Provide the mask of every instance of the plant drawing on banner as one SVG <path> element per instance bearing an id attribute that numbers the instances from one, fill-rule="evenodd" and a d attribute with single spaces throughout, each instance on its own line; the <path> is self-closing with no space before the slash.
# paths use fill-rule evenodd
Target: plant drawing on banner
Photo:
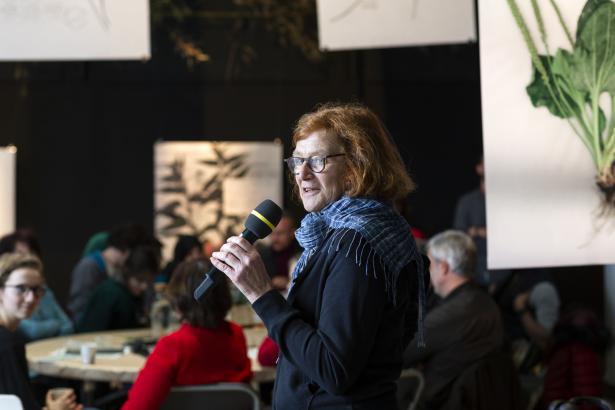
<path id="1" fill-rule="evenodd" d="M 581 140 L 592 158 L 595 170 L 596 193 L 603 196 L 599 214 L 600 225 L 604 225 L 608 217 L 615 215 L 615 4 L 610 0 L 588 0 L 585 5 L 578 19 L 575 36 L 569 29 L 555 0 L 549 2 L 557 15 L 560 26 L 565 33 L 570 48 L 553 50 L 549 47 L 548 34 L 545 29 L 542 10 L 537 0 L 530 0 L 540 37 L 540 43 L 544 53 L 539 52 L 537 43 L 532 37 L 526 21 L 519 8 L 516 0 L 506 0 L 530 54 L 534 72 L 532 82 L 525 88 L 532 104 L 536 107 L 545 107 L 553 115 L 567 121 L 574 132 Z"/>
<path id="2" fill-rule="evenodd" d="M 170 194 L 180 194 L 155 211 L 157 215 L 167 216 L 169 222 L 161 227 L 160 233 L 165 236 L 175 236 L 181 232 L 185 232 L 184 227 L 188 228 L 189 233 L 200 238 L 210 231 L 218 231 L 224 236 L 230 236 L 235 234 L 237 227 L 241 221 L 240 217 L 235 215 L 225 215 L 223 211 L 223 181 L 227 178 L 244 178 L 250 168 L 244 162 L 245 154 L 240 154 L 227 157 L 223 149 L 218 146 L 213 146 L 216 159 L 201 159 L 196 161 L 205 167 L 201 169 L 196 169 L 193 175 L 189 175 L 185 172 L 184 161 L 180 156 L 167 165 L 168 173 L 162 179 L 163 184 L 158 192 Z M 198 217 L 198 209 L 212 204 L 214 218 L 209 221 L 200 221 Z M 196 182 L 195 190 L 190 190 L 188 181 L 192 177 Z M 208 172 L 207 168 L 211 169 L 212 173 Z"/>
<path id="3" fill-rule="evenodd" d="M 281 165 L 282 148 L 281 144 L 268 142 L 244 142 L 175 141 L 157 143 L 155 147 L 155 231 L 163 244 L 163 256 L 170 260 L 176 237 L 180 235 L 192 235 L 197 237 L 203 242 L 209 242 L 214 248 L 224 242 L 230 236 L 239 234 L 243 229 L 243 222 L 255 204 L 266 198 L 281 202 L 283 169 Z"/>

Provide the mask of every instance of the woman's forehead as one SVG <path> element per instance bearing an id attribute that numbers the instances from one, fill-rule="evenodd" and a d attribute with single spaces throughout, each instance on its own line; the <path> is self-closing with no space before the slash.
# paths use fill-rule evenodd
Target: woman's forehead
<path id="1" fill-rule="evenodd" d="M 331 154 L 332 150 L 339 149 L 340 145 L 339 139 L 331 133 L 329 133 L 325 130 L 318 130 L 311 133 L 305 138 L 298 141 L 293 152 L 297 156 L 326 155 Z"/>
<path id="2" fill-rule="evenodd" d="M 27 267 L 24 267 L 13 270 L 7 279 L 7 283 L 19 282 L 20 283 L 39 283 L 43 281 L 42 275 L 38 270 L 31 268 Z"/>

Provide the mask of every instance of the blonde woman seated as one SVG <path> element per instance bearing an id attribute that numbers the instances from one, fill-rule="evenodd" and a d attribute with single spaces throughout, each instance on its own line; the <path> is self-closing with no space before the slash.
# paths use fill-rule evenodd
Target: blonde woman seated
<path id="1" fill-rule="evenodd" d="M 42 264 L 36 256 L 30 254 L 16 253 L 7 253 L 0 256 L 0 394 L 10 394 L 18 396 L 25 410 L 41 409 L 30 388 L 27 364 L 24 345 L 21 338 L 17 337 L 15 333 L 20 321 L 29 318 L 37 307 L 45 291 L 42 273 Z M 79 409 L 83 407 L 75 402 L 74 392 L 70 391 L 54 400 L 48 392 L 46 399 L 46 405 L 49 410 L 67 410 Z"/>
<path id="2" fill-rule="evenodd" d="M 252 376 L 250 360 L 247 355 L 246 340 L 241 327 L 224 319 L 231 306 L 231 298 L 228 284 L 225 282 L 213 288 L 205 297 L 201 305 L 192 298 L 193 291 L 199 283 L 204 272 L 209 271 L 210 263 L 200 260 L 183 263 L 177 267 L 166 290 L 167 297 L 181 316 L 182 322 L 180 329 L 159 340 L 128 394 L 128 399 L 122 408 L 123 410 L 146 409 L 156 409 L 162 405 L 172 386 L 207 384 L 222 382 L 249 382 Z"/>

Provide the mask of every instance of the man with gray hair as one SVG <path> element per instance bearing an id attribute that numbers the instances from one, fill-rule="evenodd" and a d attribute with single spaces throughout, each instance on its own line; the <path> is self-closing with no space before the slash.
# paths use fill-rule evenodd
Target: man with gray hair
<path id="1" fill-rule="evenodd" d="M 430 239 L 427 244 L 427 251 L 430 262 L 430 272 L 432 288 L 439 299 L 435 307 L 426 314 L 425 325 L 425 348 L 418 348 L 416 338 L 411 341 L 404 353 L 404 367 L 412 367 L 421 366 L 425 379 L 425 389 L 421 398 L 424 409 L 439 409 L 443 407 L 451 392 L 451 387 L 456 378 L 467 368 L 502 348 L 503 338 L 502 324 L 498 308 L 489 295 L 475 284 L 472 279 L 475 271 L 476 255 L 476 247 L 472 239 L 466 234 L 460 231 L 449 230 L 441 233 Z"/>

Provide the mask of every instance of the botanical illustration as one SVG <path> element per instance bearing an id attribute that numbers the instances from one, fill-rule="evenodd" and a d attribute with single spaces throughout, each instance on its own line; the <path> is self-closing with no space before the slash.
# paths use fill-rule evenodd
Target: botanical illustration
<path id="1" fill-rule="evenodd" d="M 156 218 L 162 219 L 158 225 L 157 233 L 165 237 L 174 237 L 180 234 L 187 234 L 196 236 L 203 240 L 214 236 L 219 240 L 240 232 L 242 225 L 242 216 L 225 214 L 223 205 L 223 181 L 229 178 L 244 178 L 249 171 L 249 167 L 245 161 L 246 153 L 229 155 L 223 144 L 213 143 L 212 150 L 214 157 L 204 157 L 191 161 L 191 166 L 187 166 L 187 158 L 181 155 L 177 155 L 169 162 L 162 164 L 164 171 L 158 182 L 157 193 L 162 194 L 164 199 L 160 202 L 160 206 L 155 210 Z"/>
<path id="2" fill-rule="evenodd" d="M 553 115 L 567 121 L 571 128 L 582 142 L 591 156 L 596 171 L 595 182 L 602 196 L 601 216 L 612 215 L 615 208 L 615 4 L 610 0 L 588 0 L 579 16 L 574 36 L 561 13 L 556 0 L 549 0 L 549 7 L 553 8 L 558 18 L 559 24 L 566 36 L 569 47 L 553 50 L 550 46 L 543 18 L 543 12 L 537 0 L 530 0 L 540 38 L 537 42 L 531 35 L 526 19 L 521 13 L 516 0 L 507 0 L 515 20 L 530 54 L 533 67 L 533 79 L 526 89 L 532 104 L 536 107 L 545 107 Z"/>

